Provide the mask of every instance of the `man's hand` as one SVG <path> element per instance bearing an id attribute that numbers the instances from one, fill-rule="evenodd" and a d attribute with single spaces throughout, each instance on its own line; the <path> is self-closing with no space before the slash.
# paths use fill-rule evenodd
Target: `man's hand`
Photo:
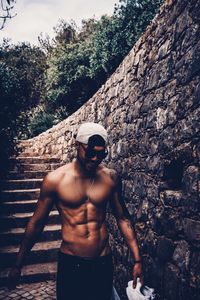
<path id="1" fill-rule="evenodd" d="M 10 271 L 8 277 L 8 282 L 7 286 L 9 290 L 15 289 L 17 284 L 18 284 L 20 277 L 21 273 L 21 269 L 17 267 L 13 267 Z"/>
<path id="2" fill-rule="evenodd" d="M 133 267 L 133 287 L 135 290 L 137 283 L 137 278 L 140 278 L 140 282 L 142 286 L 144 283 L 143 275 L 142 270 L 142 264 L 140 263 L 135 263 Z"/>

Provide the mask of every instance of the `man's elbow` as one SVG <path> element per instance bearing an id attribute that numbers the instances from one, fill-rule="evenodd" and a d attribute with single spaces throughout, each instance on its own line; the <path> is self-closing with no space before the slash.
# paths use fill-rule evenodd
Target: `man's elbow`
<path id="1" fill-rule="evenodd" d="M 42 220 L 37 220 L 33 218 L 31 218 L 28 223 L 26 230 L 27 233 L 35 233 L 39 232 L 43 229 L 44 225 L 44 221 Z"/>
<path id="2" fill-rule="evenodd" d="M 122 226 L 122 228 L 127 225 L 129 221 L 126 217 L 122 216 L 121 216 L 117 218 L 117 223 L 120 229 Z"/>

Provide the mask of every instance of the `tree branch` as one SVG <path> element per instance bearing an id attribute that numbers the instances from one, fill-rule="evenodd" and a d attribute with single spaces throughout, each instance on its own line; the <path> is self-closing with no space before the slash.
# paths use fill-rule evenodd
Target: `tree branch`
<path id="1" fill-rule="evenodd" d="M 6 20 L 9 19 L 10 19 L 16 16 L 16 14 L 12 15 L 11 12 L 11 11 L 14 7 L 14 5 L 12 4 L 16 3 L 16 0 L 1 0 L 0 5 L 0 20 L 1 18 L 0 25 L 0 30 L 2 30 L 4 28 Z"/>

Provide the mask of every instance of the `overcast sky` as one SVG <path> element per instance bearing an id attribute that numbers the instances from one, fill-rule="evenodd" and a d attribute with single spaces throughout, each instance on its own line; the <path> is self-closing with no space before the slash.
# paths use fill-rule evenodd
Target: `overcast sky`
<path id="1" fill-rule="evenodd" d="M 42 32 L 47 33 L 51 36 L 53 36 L 53 27 L 57 24 L 59 19 L 65 19 L 66 21 L 75 20 L 78 26 L 82 25 L 81 24 L 81 20 L 90 18 L 95 16 L 97 18 L 104 14 L 112 15 L 114 8 L 115 3 L 118 3 L 118 0 L 74 0 L 70 1 L 62 0 L 17 0 L 13 14 L 16 10 L 17 16 L 12 19 L 7 21 L 4 29 L 0 31 L 0 42 L 4 37 L 11 38 L 14 43 L 25 41 L 27 41 L 33 44 L 38 44 L 37 39 L 38 35 Z"/>

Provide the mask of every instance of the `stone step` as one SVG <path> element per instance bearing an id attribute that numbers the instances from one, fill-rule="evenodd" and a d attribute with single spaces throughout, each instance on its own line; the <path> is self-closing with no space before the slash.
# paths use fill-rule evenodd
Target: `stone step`
<path id="1" fill-rule="evenodd" d="M 15 180 L 22 179 L 41 179 L 45 177 L 45 175 L 50 171 L 46 170 L 48 171 L 25 171 L 21 173 L 20 173 L 16 171 L 12 171 L 8 172 L 9 173 L 5 175 L 5 178 L 12 180 L 15 179 Z"/>
<path id="2" fill-rule="evenodd" d="M 16 180 L 1 180 L 0 183 L 0 189 L 8 190 L 25 189 L 33 189 L 40 188 L 42 183 L 42 179 L 20 179 Z"/>
<path id="3" fill-rule="evenodd" d="M 17 213 L 10 215 L 6 216 L 2 216 L 0 219 L 0 227 L 2 231 L 5 230 L 9 230 L 10 228 L 14 228 L 25 227 L 27 224 L 30 218 L 33 214 L 34 213 Z M 47 222 L 47 224 L 60 224 L 60 219 L 59 214 L 57 210 L 50 212 Z"/>
<path id="4" fill-rule="evenodd" d="M 32 157 L 36 156 L 37 153 L 32 152 L 30 151 L 25 150 L 21 151 L 18 155 L 18 157 Z"/>
<path id="5" fill-rule="evenodd" d="M 49 280 L 55 280 L 57 271 L 57 262 L 50 262 L 52 263 L 47 263 L 35 264 L 27 265 L 22 268 L 21 278 L 19 283 L 27 283 L 44 281 Z M 10 268 L 8 268 L 0 272 L 0 286 L 6 286 L 7 284 L 7 279 Z"/>
<path id="6" fill-rule="evenodd" d="M 23 139 L 19 139 L 17 142 L 17 146 L 18 146 L 22 145 L 23 147 L 32 145 L 33 143 L 31 139 L 25 139 L 27 140 Z"/>
<path id="7" fill-rule="evenodd" d="M 24 262 L 24 265 L 40 263 L 45 263 L 49 262 L 56 261 L 59 248 L 60 248 L 61 240 L 57 240 L 55 241 L 37 242 L 31 250 L 27 256 Z M 5 268 L 10 267 L 15 263 L 16 258 L 16 254 L 17 254 L 19 250 L 19 246 L 15 245 L 16 246 L 4 246 L 0 248 L 0 253 L 1 269 Z"/>
<path id="8" fill-rule="evenodd" d="M 14 245 L 18 245 L 21 243 L 25 229 L 26 228 L 12 228 L 14 229 L 7 230 L 0 233 L 0 243 L 1 247 L 3 246 Z M 46 225 L 38 240 L 38 242 L 46 241 L 61 240 L 61 225 L 60 225 L 54 224 L 56 225 Z"/>
<path id="9" fill-rule="evenodd" d="M 26 171 L 51 171 L 56 169 L 62 165 L 58 163 L 36 163 L 32 164 L 26 163 L 21 163 L 23 164 L 15 165 L 11 166 L 10 171 L 21 172 L 19 173 Z"/>
<path id="10" fill-rule="evenodd" d="M 2 202 L 0 208 L 0 215 L 9 215 L 13 213 L 25 213 L 32 212 L 35 210 L 36 206 L 38 200 L 37 199 L 35 200 L 26 200 L 7 202 Z M 56 209 L 55 205 L 52 209 L 52 210 L 56 210 Z"/>
<path id="11" fill-rule="evenodd" d="M 29 149 L 21 149 L 23 150 L 19 152 L 17 156 L 20 157 L 36 157 L 38 155 L 39 157 L 39 154 L 33 151 L 29 151 Z M 50 158 L 52 155 L 51 156 L 49 155 L 45 155 L 42 157 L 46 158 Z M 31 146 L 27 147 L 30 148 L 30 147 Z"/>
<path id="12" fill-rule="evenodd" d="M 20 190 L 16 189 L 18 190 L 2 190 L 0 196 L 0 198 L 1 202 L 10 201 L 27 200 L 31 200 L 38 199 L 40 193 L 40 189 L 26 189 Z"/>
<path id="13" fill-rule="evenodd" d="M 1 203 L 0 210 L 0 215 L 8 215 L 12 213 L 19 213 L 32 212 L 35 210 L 36 206 L 36 204 L 38 200 L 23 200 L 19 201 L 5 202 Z"/>
<path id="14" fill-rule="evenodd" d="M 24 163 L 27 164 L 31 164 L 52 163 L 60 163 L 60 159 L 56 157 L 51 157 L 47 158 L 36 156 L 22 156 L 18 157 L 12 157 L 9 159 L 9 163 L 12 164 L 20 164 Z"/>

